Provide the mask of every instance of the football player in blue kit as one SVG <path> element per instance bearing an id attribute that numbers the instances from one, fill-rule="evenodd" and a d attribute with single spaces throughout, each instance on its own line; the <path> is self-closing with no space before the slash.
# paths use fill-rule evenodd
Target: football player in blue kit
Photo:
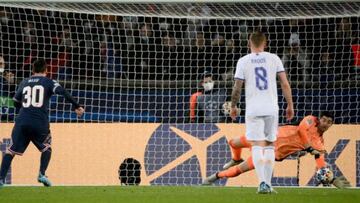
<path id="1" fill-rule="evenodd" d="M 51 148 L 51 136 L 49 126 L 48 111 L 50 98 L 54 94 L 62 95 L 67 101 L 71 103 L 78 117 L 82 116 L 84 112 L 84 108 L 80 106 L 64 88 L 56 81 L 46 77 L 47 72 L 46 69 L 47 66 L 45 60 L 39 59 L 33 63 L 33 75 L 29 78 L 25 79 L 20 83 L 13 99 L 16 107 L 20 109 L 19 114 L 16 118 L 11 137 L 12 141 L 10 146 L 3 157 L 0 173 L 0 187 L 4 185 L 5 179 L 6 176 L 12 161 L 15 155 L 22 155 L 31 141 L 41 153 L 40 166 L 38 181 L 46 186 L 51 186 L 51 182 L 45 174 L 47 168 L 50 161 L 52 149 Z"/>

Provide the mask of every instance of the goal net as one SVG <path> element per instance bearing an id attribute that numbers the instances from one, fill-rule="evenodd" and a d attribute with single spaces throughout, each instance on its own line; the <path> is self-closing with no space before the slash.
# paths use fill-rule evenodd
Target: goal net
<path id="1" fill-rule="evenodd" d="M 11 100 L 17 84 L 23 79 L 31 75 L 31 63 L 38 58 L 45 58 L 48 64 L 48 75 L 69 90 L 87 109 L 83 118 L 77 118 L 63 98 L 55 96 L 51 99 L 50 120 L 54 123 L 83 123 L 88 126 L 97 123 L 130 123 L 144 129 L 149 124 L 157 124 L 152 134 L 144 138 L 146 143 L 141 160 L 142 172 L 147 184 L 162 185 L 199 185 L 203 178 L 219 170 L 232 157 L 226 141 L 232 137 L 244 135 L 244 128 L 237 129 L 237 123 L 244 123 L 244 96 L 240 102 L 241 113 L 236 123 L 229 120 L 226 103 L 230 98 L 234 72 L 237 60 L 249 52 L 247 44 L 248 34 L 259 29 L 268 36 L 268 51 L 279 55 L 283 62 L 293 90 L 296 122 L 308 114 L 319 115 L 323 110 L 334 111 L 336 124 L 360 124 L 359 84 L 360 56 L 359 28 L 360 2 L 338 1 L 268 2 L 264 1 L 224 2 L 205 1 L 201 3 L 181 2 L 118 3 L 114 1 L 85 3 L 78 1 L 68 3 L 52 1 L 39 3 L 35 1 L 21 2 L 0 3 L 1 40 L 0 45 L 0 89 L 1 124 L 14 122 L 15 110 Z M 350 138 L 329 141 L 327 161 L 332 165 L 336 175 L 344 174 L 335 162 L 350 142 L 352 167 L 347 177 L 354 183 L 360 184 L 360 163 L 354 152 L 360 153 L 360 143 Z M 296 174 L 291 178 L 275 171 L 278 175 L 273 180 L 273 185 L 299 185 Z M 280 124 L 287 124 L 284 116 L 285 102 L 279 90 Z M 304 185 L 314 185 L 315 181 L 309 175 L 300 183 Z M 119 137 L 128 132 L 112 131 Z M 223 180 L 218 183 L 225 186 L 230 180 Z M 3 145 L 8 141 L 0 140 Z M 214 81 L 214 87 L 208 80 Z M 316 165 L 312 165 L 312 174 Z M 336 130 L 341 133 L 351 132 Z M 108 135 L 102 135 L 106 140 Z"/>

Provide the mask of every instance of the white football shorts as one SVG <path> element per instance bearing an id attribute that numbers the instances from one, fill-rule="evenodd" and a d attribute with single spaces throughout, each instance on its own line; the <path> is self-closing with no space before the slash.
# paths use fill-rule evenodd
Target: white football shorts
<path id="1" fill-rule="evenodd" d="M 252 141 L 267 141 L 272 142 L 276 141 L 277 136 L 278 122 L 278 115 L 269 115 L 267 116 L 246 116 L 245 120 L 246 132 L 246 136 L 247 140 Z"/>

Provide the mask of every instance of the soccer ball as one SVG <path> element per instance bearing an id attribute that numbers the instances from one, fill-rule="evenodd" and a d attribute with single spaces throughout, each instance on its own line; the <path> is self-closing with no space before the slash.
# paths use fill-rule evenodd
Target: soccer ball
<path id="1" fill-rule="evenodd" d="M 319 169 L 318 169 L 316 173 L 316 180 L 324 185 L 330 185 L 331 181 L 332 181 L 334 176 L 332 171 L 328 168 L 324 167 Z"/>
<path id="2" fill-rule="evenodd" d="M 223 114 L 227 116 L 230 115 L 231 103 L 232 102 L 225 102 L 222 106 L 222 110 Z"/>
<path id="3" fill-rule="evenodd" d="M 231 101 L 227 101 L 229 102 L 225 102 L 222 106 L 222 111 L 225 116 L 229 116 L 230 115 L 231 107 Z M 240 114 L 240 110 L 238 107 L 238 114 L 237 116 L 241 115 Z"/>

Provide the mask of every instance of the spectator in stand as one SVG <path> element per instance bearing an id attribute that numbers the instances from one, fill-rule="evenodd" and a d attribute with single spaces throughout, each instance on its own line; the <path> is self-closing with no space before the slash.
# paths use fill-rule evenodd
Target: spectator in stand
<path id="1" fill-rule="evenodd" d="M 225 70 L 221 71 L 222 73 L 220 78 L 225 81 L 229 80 L 233 80 L 234 71 L 234 67 L 236 66 L 237 59 L 240 58 L 240 50 L 238 49 L 239 45 L 239 41 L 237 45 L 235 43 L 237 42 L 233 39 L 230 39 L 226 41 L 225 54 L 226 59 L 221 61 L 220 60 L 219 67 Z M 239 35 L 234 35 L 237 36 Z"/>
<path id="2" fill-rule="evenodd" d="M 196 35 L 195 43 L 190 52 L 191 52 L 191 56 L 187 58 L 191 58 L 191 64 L 190 62 L 192 69 L 191 71 L 192 75 L 192 79 L 194 80 L 198 79 L 200 75 L 201 75 L 205 72 L 205 68 L 210 66 L 211 64 L 211 58 L 210 47 L 206 45 L 206 40 L 203 32 L 198 32 Z"/>
<path id="3" fill-rule="evenodd" d="M 76 44 L 72 39 L 71 36 L 71 32 L 69 27 L 65 27 L 61 34 L 59 38 L 60 38 L 60 46 L 64 46 L 66 49 L 66 51 L 71 51 L 74 46 L 75 48 Z"/>
<path id="4" fill-rule="evenodd" d="M 162 38 L 162 45 L 157 50 L 156 56 L 157 62 L 156 64 L 157 68 L 157 79 L 162 80 L 182 80 L 190 75 L 186 75 L 184 67 L 184 47 L 178 44 L 173 32 L 166 32 Z"/>
<path id="5" fill-rule="evenodd" d="M 18 46 L 20 48 L 24 47 L 23 45 L 23 38 L 21 26 L 22 23 L 14 18 L 16 14 L 12 12 L 10 8 L 0 7 L 0 37 L 1 41 L 0 46 L 0 51 L 4 54 L 3 56 L 6 61 L 9 68 L 12 68 L 11 72 L 16 73 L 17 64 L 23 62 L 22 55 L 18 54 L 19 50 Z"/>
<path id="6" fill-rule="evenodd" d="M 310 66 L 310 61 L 308 60 L 308 56 L 305 50 L 301 47 L 301 44 L 298 33 L 292 33 L 289 40 L 288 41 L 288 46 L 285 50 L 282 59 L 285 68 L 288 68 L 287 72 L 288 72 L 290 82 L 291 81 L 306 82 L 309 76 L 307 71 Z"/>
<path id="7" fill-rule="evenodd" d="M 14 111 L 14 108 L 11 108 L 10 101 L 12 101 L 12 98 L 15 92 L 15 79 L 14 74 L 10 72 L 6 66 L 3 56 L 0 56 L 0 107 L 0 124 L 2 120 L 8 121 L 13 119 L 13 116 L 9 115 L 14 113 L 9 113 Z"/>
<path id="8" fill-rule="evenodd" d="M 341 76 L 337 79 L 343 80 L 347 80 L 354 72 L 354 58 L 351 45 L 355 40 L 354 34 L 351 30 L 351 26 L 349 18 L 341 18 L 337 24 L 333 38 L 335 40 L 330 40 L 330 44 L 333 46 L 332 50 L 335 54 L 334 59 L 335 57 L 335 74 Z"/>
<path id="9" fill-rule="evenodd" d="M 134 39 L 133 32 L 134 34 L 135 25 L 137 25 L 137 18 L 135 17 L 123 16 L 125 17 L 118 17 L 119 24 L 119 28 L 118 33 L 119 31 L 120 41 L 121 59 L 123 67 L 123 72 L 125 73 L 121 75 L 126 78 L 133 79 L 135 76 L 135 58 L 134 43 Z"/>
<path id="10" fill-rule="evenodd" d="M 60 46 L 58 52 L 53 52 L 51 58 L 50 62 L 48 65 L 48 70 L 47 68 L 49 78 L 58 80 L 61 79 L 66 79 L 69 74 L 70 71 L 72 70 L 68 69 L 67 64 L 69 57 L 69 52 L 66 51 L 64 46 Z"/>
<path id="11" fill-rule="evenodd" d="M 3 6 L 0 11 L 0 25 L 4 26 L 8 26 L 9 22 L 9 21 L 11 18 L 12 17 L 8 15 L 11 15 L 11 13 L 6 11 Z"/>
<path id="12" fill-rule="evenodd" d="M 158 48 L 156 56 L 157 62 L 156 64 L 157 68 L 157 79 L 162 80 L 169 80 L 171 76 L 172 77 L 176 77 L 176 66 L 177 60 L 176 56 L 177 52 L 176 40 L 173 34 L 171 33 L 166 32 L 166 33 L 162 38 L 162 45 Z"/>
<path id="13" fill-rule="evenodd" d="M 120 77 L 121 77 L 121 73 L 122 69 L 120 53 L 115 49 L 113 39 L 112 41 L 112 36 L 107 36 L 109 37 L 105 37 L 101 43 L 101 62 L 102 72 L 105 73 L 105 77 L 109 79 L 114 79 Z"/>
<path id="14" fill-rule="evenodd" d="M 226 58 L 226 45 L 225 34 L 223 33 L 219 34 L 215 34 L 211 43 L 212 51 L 211 49 L 212 55 L 212 62 L 211 66 L 213 67 L 212 71 L 214 78 L 214 79 L 218 80 L 221 74 L 225 73 L 226 71 L 225 67 L 221 66 L 221 64 L 225 62 Z"/>
<path id="15" fill-rule="evenodd" d="M 160 18 L 159 21 L 159 29 L 162 31 L 166 31 L 170 30 L 171 26 L 171 19 L 167 18 Z"/>
<path id="16" fill-rule="evenodd" d="M 35 43 L 36 39 L 36 31 L 34 27 L 34 24 L 31 22 L 26 22 L 24 27 L 23 30 L 23 34 L 25 43 Z"/>
<path id="17" fill-rule="evenodd" d="M 31 65 L 38 56 L 40 51 L 39 49 L 39 45 L 36 41 L 36 30 L 32 21 L 26 21 L 23 25 L 21 34 L 24 42 L 22 48 L 18 49 L 20 56 L 21 61 L 19 61 L 19 64 L 15 73 L 17 78 L 25 78 L 30 77 L 31 73 Z"/>
<path id="18" fill-rule="evenodd" d="M 200 84 L 201 86 L 201 90 L 197 92 L 192 94 L 190 98 L 190 122 L 195 123 L 213 123 L 226 122 L 227 118 L 223 111 L 223 107 L 226 103 L 227 95 L 225 88 L 215 88 L 215 82 L 210 72 L 205 72 L 202 77 Z"/>
<path id="19" fill-rule="evenodd" d="M 138 19 L 137 17 L 125 16 L 122 19 L 122 25 L 121 29 L 123 36 L 123 37 L 122 41 L 126 43 L 124 44 L 127 44 L 127 48 L 130 50 L 133 50 L 135 45 L 134 36 L 134 30 L 136 30 L 137 29 Z"/>
<path id="20" fill-rule="evenodd" d="M 311 74 L 313 78 L 313 81 L 327 82 L 334 81 L 335 78 L 336 80 L 337 75 L 335 75 L 334 70 L 335 66 L 334 65 L 334 54 L 330 52 L 329 52 L 328 48 L 324 47 L 320 54 L 316 54 L 315 52 L 314 57 L 315 61 L 312 66 L 312 69 Z"/>
<path id="21" fill-rule="evenodd" d="M 1 91 L 0 97 L 3 96 L 10 96 L 15 90 L 15 77 L 13 73 L 6 70 L 6 65 L 3 56 L 0 56 L 0 93 Z"/>
<path id="22" fill-rule="evenodd" d="M 360 79 L 360 44 L 352 44 L 352 49 L 354 56 L 354 66 L 356 73 L 355 79 Z"/>
<path id="23" fill-rule="evenodd" d="M 207 18 L 203 18 L 203 19 L 193 17 L 188 19 L 186 24 L 187 26 L 184 38 L 184 45 L 187 46 L 191 45 L 191 42 L 197 37 L 197 33 L 204 30 L 208 25 L 209 24 L 209 20 Z M 199 5 L 201 6 L 192 6 L 187 9 L 189 16 L 208 16 L 212 12 L 210 8 L 208 6 L 204 5 Z"/>
<path id="24" fill-rule="evenodd" d="M 135 38 L 135 52 L 136 50 L 135 59 L 135 63 L 136 67 L 135 72 L 135 77 L 138 79 L 149 79 L 155 65 L 155 56 L 156 52 L 155 43 L 153 35 L 154 34 L 151 25 L 145 23 L 140 26 L 139 35 L 139 36 Z"/>

